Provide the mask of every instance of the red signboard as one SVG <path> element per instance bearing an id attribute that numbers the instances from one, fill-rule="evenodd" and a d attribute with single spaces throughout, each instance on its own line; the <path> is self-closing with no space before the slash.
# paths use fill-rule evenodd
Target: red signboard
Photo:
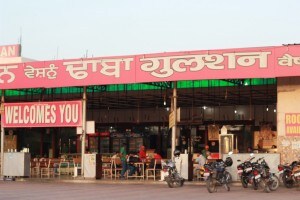
<path id="1" fill-rule="evenodd" d="M 98 134 L 102 137 L 109 137 L 110 136 L 110 132 L 101 132 Z"/>
<path id="2" fill-rule="evenodd" d="M 0 46 L 0 57 L 20 57 L 21 49 L 21 45 L 17 44 L 18 45 L 10 45 Z"/>
<path id="3" fill-rule="evenodd" d="M 61 101 L 57 102 L 41 102 L 19 103 L 4 103 L 4 113 L 1 117 L 3 127 L 73 127 L 82 126 L 82 101 Z"/>
<path id="4" fill-rule="evenodd" d="M 66 60 L 60 60 L 0 65 L 0 89 L 33 88 L 42 87 L 46 88 L 76 86 L 122 84 L 148 82 L 155 82 L 189 80 L 218 79 L 264 78 L 269 78 L 291 76 L 300 76 L 300 45 L 285 46 L 252 48 L 199 51 L 193 51 L 126 56 L 93 58 Z"/>

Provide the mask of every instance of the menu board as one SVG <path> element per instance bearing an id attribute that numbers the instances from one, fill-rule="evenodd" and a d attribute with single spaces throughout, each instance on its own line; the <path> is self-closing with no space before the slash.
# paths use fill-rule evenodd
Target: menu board
<path id="1" fill-rule="evenodd" d="M 4 146 L 4 152 L 6 152 L 15 151 L 17 148 L 17 135 L 5 135 Z"/>

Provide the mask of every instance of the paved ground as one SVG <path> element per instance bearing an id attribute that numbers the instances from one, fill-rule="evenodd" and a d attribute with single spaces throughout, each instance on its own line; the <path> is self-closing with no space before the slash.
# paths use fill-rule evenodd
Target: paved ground
<path id="1" fill-rule="evenodd" d="M 227 192 L 221 186 L 217 192 L 212 194 L 208 193 L 205 186 L 202 184 L 189 182 L 181 188 L 168 188 L 166 184 L 162 182 L 128 181 L 119 182 L 105 181 L 85 181 L 87 180 L 76 181 L 72 180 L 54 181 L 35 179 L 23 181 L 0 181 L 0 200 L 12 200 L 16 199 L 25 200 L 51 200 L 76 200 L 109 199 L 118 200 L 122 199 L 127 200 L 175 200 L 179 199 L 184 200 L 200 199 L 211 200 L 225 199 L 236 200 L 246 200 L 248 199 L 255 200 L 259 198 L 263 200 L 280 200 L 284 199 L 293 200 L 300 200 L 300 189 L 298 188 L 288 189 L 281 187 L 276 191 L 268 194 L 263 192 L 262 190 L 255 191 L 250 188 L 246 189 L 242 188 L 236 184 L 231 187 L 231 191 Z"/>

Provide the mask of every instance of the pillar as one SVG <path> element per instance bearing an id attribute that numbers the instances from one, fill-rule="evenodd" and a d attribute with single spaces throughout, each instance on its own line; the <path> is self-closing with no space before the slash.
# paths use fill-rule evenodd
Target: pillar
<path id="1" fill-rule="evenodd" d="M 289 77 L 287 78 L 278 78 L 277 81 L 277 145 L 278 151 L 281 155 L 281 163 L 289 163 L 299 159 L 300 151 L 300 77 Z"/>

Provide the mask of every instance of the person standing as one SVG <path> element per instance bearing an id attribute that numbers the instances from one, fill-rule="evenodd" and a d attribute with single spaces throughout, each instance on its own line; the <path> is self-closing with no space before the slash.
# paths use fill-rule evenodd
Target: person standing
<path id="1" fill-rule="evenodd" d="M 126 143 L 122 143 L 122 145 L 120 149 L 120 154 L 122 169 L 120 179 L 125 179 L 125 176 L 124 176 L 127 170 L 127 160 L 126 162 L 127 156 L 126 147 Z"/>

